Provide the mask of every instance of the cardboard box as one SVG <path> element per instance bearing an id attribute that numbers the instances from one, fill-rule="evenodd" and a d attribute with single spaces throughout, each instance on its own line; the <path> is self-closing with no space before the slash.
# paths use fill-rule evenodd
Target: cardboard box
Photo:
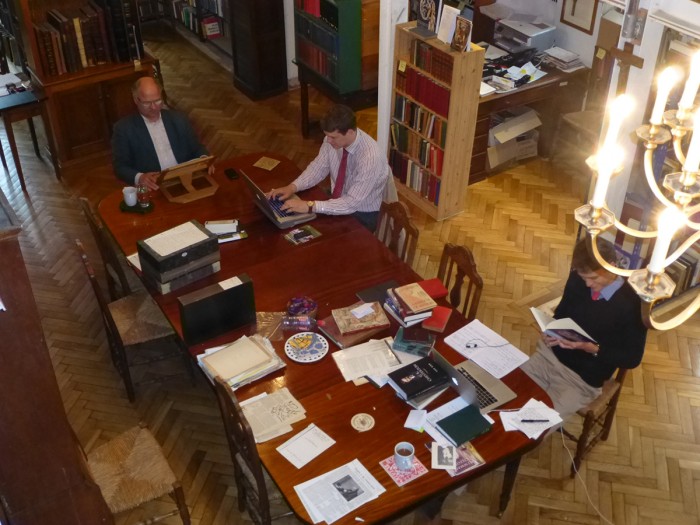
<path id="1" fill-rule="evenodd" d="M 515 108 L 506 112 L 502 112 L 498 115 L 503 119 L 503 122 L 491 128 L 489 132 L 489 146 L 495 146 L 498 144 L 503 144 L 525 133 L 538 127 L 542 124 L 536 112 L 528 107 L 524 107 Z"/>

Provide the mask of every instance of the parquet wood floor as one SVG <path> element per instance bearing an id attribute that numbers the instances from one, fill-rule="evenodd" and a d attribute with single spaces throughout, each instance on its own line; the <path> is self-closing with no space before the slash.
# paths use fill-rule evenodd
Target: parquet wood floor
<path id="1" fill-rule="evenodd" d="M 118 185 L 106 167 L 95 166 L 67 175 L 62 185 L 55 180 L 49 162 L 35 158 L 25 123 L 16 124 L 17 139 L 29 192 L 22 195 L 11 160 L 10 174 L 0 174 L 0 185 L 23 222 L 21 243 L 67 414 L 81 441 L 89 448 L 142 420 L 150 424 L 182 482 L 195 525 L 247 523 L 249 517 L 238 513 L 231 465 L 215 399 L 203 381 L 194 388 L 185 380 L 138 389 L 136 403 L 131 405 L 110 362 L 98 310 L 73 248 L 73 238 L 83 238 L 94 260 L 98 256 L 75 198 L 85 195 L 95 202 Z M 461 524 L 584 524 L 611 523 L 626 525 L 698 523 L 700 491 L 700 324 L 697 317 L 675 331 L 650 334 L 643 364 L 627 377 L 611 438 L 597 447 L 583 466 L 580 480 L 568 479 L 569 458 L 558 433 L 523 460 L 511 503 L 503 519 L 493 517 L 502 475 L 499 471 L 469 485 L 465 493 L 450 495 L 442 509 L 441 522 Z M 528 353 L 538 336 L 527 308 L 560 295 L 576 231 L 572 213 L 589 181 L 576 167 L 535 160 L 469 187 L 469 202 L 464 214 L 438 224 L 415 212 L 421 230 L 415 268 L 424 277 L 434 276 L 443 244 L 448 241 L 471 246 L 486 284 L 478 318 Z M 299 93 L 294 91 L 259 103 L 252 103 L 233 88 L 229 74 L 164 28 L 145 27 L 148 48 L 160 57 L 169 97 L 179 109 L 188 113 L 212 152 L 221 157 L 268 149 L 283 153 L 303 167 L 315 155 L 320 137 L 303 140 L 299 132 Z M 360 114 L 360 126 L 373 133 L 377 122 L 371 111 Z M 311 113 L 319 116 L 329 102 L 312 94 Z M 425 521 L 418 512 L 398 520 L 406 525 Z M 134 522 L 141 512 L 119 517 L 118 524 Z M 0 136 L 8 160 L 11 156 L 3 130 Z M 167 499 L 148 507 L 173 508 Z"/>

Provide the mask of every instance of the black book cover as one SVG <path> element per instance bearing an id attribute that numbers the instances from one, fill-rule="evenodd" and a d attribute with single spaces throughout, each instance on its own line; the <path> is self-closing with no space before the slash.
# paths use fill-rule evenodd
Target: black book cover
<path id="1" fill-rule="evenodd" d="M 418 360 L 388 374 L 390 381 L 404 399 L 409 400 L 418 396 L 441 388 L 447 384 L 449 380 L 447 373 L 434 361 L 429 357 L 424 357 Z"/>

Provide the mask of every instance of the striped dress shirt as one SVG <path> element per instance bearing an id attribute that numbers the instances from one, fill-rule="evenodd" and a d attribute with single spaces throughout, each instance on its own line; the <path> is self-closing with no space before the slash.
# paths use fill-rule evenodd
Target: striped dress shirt
<path id="1" fill-rule="evenodd" d="M 374 212 L 379 210 L 390 170 L 386 156 L 379 149 L 377 142 L 362 130 L 357 129 L 357 136 L 353 143 L 347 147 L 348 155 L 345 180 L 342 194 L 339 198 L 316 202 L 315 211 L 319 213 L 338 215 L 352 214 L 357 211 L 364 212 Z M 314 186 L 323 180 L 330 172 L 331 190 L 335 185 L 343 152 L 342 148 L 334 149 L 325 138 L 318 155 L 307 167 L 301 175 L 292 182 L 299 192 Z"/>

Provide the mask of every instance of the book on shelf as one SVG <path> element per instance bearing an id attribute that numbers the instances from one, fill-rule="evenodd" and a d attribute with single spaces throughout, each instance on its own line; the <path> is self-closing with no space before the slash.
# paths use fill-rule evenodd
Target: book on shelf
<path id="1" fill-rule="evenodd" d="M 449 377 L 445 371 L 434 361 L 429 357 L 424 357 L 398 369 L 393 371 L 388 374 L 388 382 L 402 399 L 409 401 L 420 396 L 424 396 L 443 388 L 449 383 Z"/>
<path id="2" fill-rule="evenodd" d="M 491 424 L 480 412 L 478 407 L 474 405 L 467 405 L 467 406 L 436 422 L 436 427 L 451 444 L 458 447 L 487 432 L 491 429 Z"/>
<path id="3" fill-rule="evenodd" d="M 335 309 L 332 310 L 332 315 L 341 333 L 345 335 L 371 329 L 381 328 L 386 328 L 390 326 L 390 322 L 383 311 L 379 302 L 373 302 L 371 303 L 358 303 L 351 306 Z"/>
<path id="4" fill-rule="evenodd" d="M 432 315 L 422 322 L 422 327 L 429 330 L 441 333 L 445 330 L 452 312 L 452 308 L 438 305 L 432 311 Z"/>
<path id="5" fill-rule="evenodd" d="M 555 319 L 536 307 L 531 307 L 530 309 L 542 332 L 553 337 L 579 342 L 589 342 L 596 343 L 595 339 L 591 336 L 573 320 L 569 318 L 559 319 Z"/>
<path id="6" fill-rule="evenodd" d="M 409 314 L 416 314 L 420 313 L 433 309 L 437 304 L 432 297 L 416 282 L 398 287 L 393 290 L 394 293 Z"/>

